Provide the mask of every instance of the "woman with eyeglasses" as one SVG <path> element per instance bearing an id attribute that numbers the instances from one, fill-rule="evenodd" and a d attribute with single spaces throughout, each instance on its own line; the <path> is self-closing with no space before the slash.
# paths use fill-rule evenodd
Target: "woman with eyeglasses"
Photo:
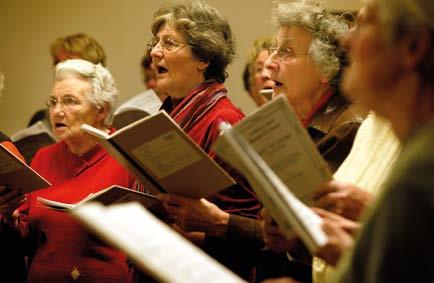
<path id="1" fill-rule="evenodd" d="M 226 68 L 233 60 L 235 53 L 235 44 L 232 31 L 225 17 L 218 11 L 204 2 L 193 1 L 172 4 L 161 8 L 153 15 L 152 32 L 154 36 L 148 45 L 157 71 L 157 79 L 156 90 L 168 94 L 169 98 L 164 101 L 163 107 L 188 135 L 206 152 L 214 158 L 212 147 L 219 134 L 218 126 L 222 120 L 234 125 L 244 117 L 243 113 L 233 105 L 227 95 L 227 90 L 223 84 L 227 77 Z M 217 160 L 239 183 L 204 199 L 196 200 L 174 195 L 160 195 L 169 213 L 177 219 L 176 229 L 202 247 L 210 254 L 225 264 L 244 278 L 249 278 L 251 269 L 249 251 L 245 242 L 235 240 L 231 243 L 232 231 L 241 229 L 232 226 L 236 221 L 247 222 L 258 217 L 260 205 L 256 195 L 246 183 L 234 170 Z M 192 179 L 191 186 L 196 185 Z"/>
<path id="2" fill-rule="evenodd" d="M 20 204 L 10 196 L 0 195 L 0 211 L 1 215 L 0 230 L 0 257 L 10 252 L 29 257 L 29 265 L 28 282 L 70 282 L 74 281 L 89 282 L 132 282 L 133 277 L 126 263 L 126 256 L 87 233 L 85 229 L 65 213 L 48 209 L 37 205 L 37 197 L 68 203 L 76 203 L 88 195 L 113 185 L 117 185 L 137 189 L 137 181 L 112 158 L 92 137 L 81 130 L 80 126 L 85 123 L 107 132 L 113 131 L 110 127 L 114 105 L 119 95 L 112 75 L 103 67 L 78 58 L 60 63 L 55 67 L 54 84 L 47 100 L 53 132 L 60 142 L 43 148 L 38 151 L 30 166 L 49 181 L 53 186 L 26 195 L 25 200 L 18 209 L 18 217 L 14 217 L 11 213 Z M 2 208 L 8 207 L 7 211 Z"/>

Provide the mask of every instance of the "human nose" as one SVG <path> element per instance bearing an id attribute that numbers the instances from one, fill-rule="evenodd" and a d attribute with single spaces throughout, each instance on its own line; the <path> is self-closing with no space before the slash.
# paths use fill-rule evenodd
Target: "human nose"
<path id="1" fill-rule="evenodd" d="M 151 57 L 161 57 L 163 54 L 163 50 L 161 45 L 159 41 L 156 45 L 154 45 L 150 52 Z"/>
<path id="2" fill-rule="evenodd" d="M 261 71 L 260 75 L 263 81 L 266 81 L 270 80 L 270 70 L 265 67 L 264 67 Z"/>
<path id="3" fill-rule="evenodd" d="M 267 72 L 267 73 L 269 76 L 272 71 L 277 71 L 278 69 L 278 63 L 275 56 L 276 52 L 275 50 L 274 52 L 270 54 L 270 55 L 265 62 L 264 67 L 266 68 L 264 68 L 263 72 Z"/>
<path id="4" fill-rule="evenodd" d="M 50 106 L 49 110 L 54 113 L 56 113 L 63 112 L 64 110 L 64 106 L 61 101 L 56 101 L 54 105 Z"/>

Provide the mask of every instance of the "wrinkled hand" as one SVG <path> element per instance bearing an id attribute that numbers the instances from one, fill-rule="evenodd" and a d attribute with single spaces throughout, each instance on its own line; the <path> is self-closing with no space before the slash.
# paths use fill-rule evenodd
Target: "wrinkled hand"
<path id="1" fill-rule="evenodd" d="M 175 223 L 174 223 L 170 225 L 174 230 L 196 245 L 200 247 L 203 247 L 205 244 L 205 233 L 201 232 L 189 232 L 185 231 Z"/>
<path id="2" fill-rule="evenodd" d="M 318 250 L 315 254 L 319 257 L 323 259 L 329 264 L 335 266 L 345 251 L 351 248 L 354 244 L 353 236 L 355 232 L 359 230 L 361 225 L 358 223 L 342 217 L 333 213 L 317 208 L 312 208 L 316 213 L 321 216 L 324 222 L 323 223 L 322 228 L 328 237 L 328 241 L 326 245 Z"/>
<path id="3" fill-rule="evenodd" d="M 5 217 L 11 217 L 14 210 L 18 208 L 21 204 L 25 202 L 26 199 L 24 195 L 22 195 L 19 191 L 15 190 L 10 190 L 8 189 L 4 186 L 0 186 L 0 214 L 4 216 Z"/>
<path id="4" fill-rule="evenodd" d="M 342 183 L 334 180 L 322 185 L 314 194 L 314 201 L 313 206 L 325 209 L 352 220 L 358 220 L 362 212 L 373 200 L 373 195 L 370 193 L 350 184 Z"/>
<path id="5" fill-rule="evenodd" d="M 194 199 L 171 194 L 160 194 L 156 197 L 162 201 L 166 210 L 171 214 L 177 225 L 185 231 L 189 232 L 194 231 L 203 232 L 210 236 L 222 237 L 226 234 L 229 221 L 229 214 L 223 211 L 215 205 L 205 199 Z"/>
<path id="6" fill-rule="evenodd" d="M 261 222 L 262 230 L 264 241 L 268 248 L 274 252 L 279 253 L 285 252 L 287 251 L 291 251 L 298 241 L 298 238 L 294 238 L 290 239 L 286 238 L 286 237 L 278 226 L 271 217 L 267 213 L 266 209 L 261 209 L 261 216 L 263 220 Z"/>

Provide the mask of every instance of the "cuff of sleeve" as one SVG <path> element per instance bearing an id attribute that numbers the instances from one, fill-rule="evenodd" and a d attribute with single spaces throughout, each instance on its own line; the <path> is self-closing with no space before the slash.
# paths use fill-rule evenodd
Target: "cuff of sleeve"
<path id="1" fill-rule="evenodd" d="M 231 214 L 229 220 L 228 228 L 227 232 L 226 237 L 229 241 L 235 241 L 245 243 L 249 245 L 253 245 L 257 247 L 262 247 L 264 244 L 262 233 L 262 229 L 259 220 L 245 217 Z"/>

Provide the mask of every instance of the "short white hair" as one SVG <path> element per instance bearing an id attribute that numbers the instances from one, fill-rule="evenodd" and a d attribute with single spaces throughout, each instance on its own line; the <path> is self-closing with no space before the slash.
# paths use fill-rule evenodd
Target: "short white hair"
<path id="1" fill-rule="evenodd" d="M 100 64 L 96 64 L 80 59 L 70 59 L 56 65 L 54 72 L 54 82 L 59 81 L 69 77 L 77 77 L 82 78 L 88 81 L 92 88 L 92 92 L 88 94 L 89 101 L 99 108 L 108 105 L 109 109 L 108 114 L 104 122 L 106 126 L 111 126 L 113 119 L 113 114 L 118 98 L 118 91 L 113 77 L 107 69 Z"/>
<path id="2" fill-rule="evenodd" d="M 347 63 L 345 51 L 339 43 L 339 39 L 349 31 L 349 27 L 347 21 L 342 17 L 332 14 L 326 10 L 323 4 L 320 0 L 275 0 L 272 12 L 272 20 L 275 26 L 280 27 L 292 27 L 297 26 L 305 29 L 312 34 L 312 41 L 309 50 L 309 55 L 322 74 L 326 75 L 331 80 L 330 84 L 337 86 L 339 84 L 343 66 Z"/>

